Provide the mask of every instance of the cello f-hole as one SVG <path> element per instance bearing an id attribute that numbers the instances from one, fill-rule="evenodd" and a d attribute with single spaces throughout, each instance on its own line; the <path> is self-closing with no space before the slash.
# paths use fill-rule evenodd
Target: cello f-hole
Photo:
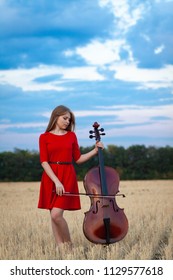
<path id="1" fill-rule="evenodd" d="M 119 210 L 118 206 L 116 209 L 115 206 L 114 201 L 110 200 L 110 204 L 111 203 L 113 208 L 115 212 L 118 212 Z"/>
<path id="2" fill-rule="evenodd" d="M 95 205 L 96 207 L 95 208 L 97 209 L 93 210 L 93 214 L 97 214 L 98 212 L 98 203 L 100 203 L 100 201 L 98 200 Z"/>

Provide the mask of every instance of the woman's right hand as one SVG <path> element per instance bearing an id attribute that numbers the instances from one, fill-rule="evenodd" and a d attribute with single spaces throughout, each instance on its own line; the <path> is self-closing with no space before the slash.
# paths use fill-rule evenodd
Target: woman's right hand
<path id="1" fill-rule="evenodd" d="M 63 185 L 59 182 L 55 184 L 56 188 L 56 194 L 60 196 L 64 195 L 62 194 L 65 193 L 65 190 Z"/>

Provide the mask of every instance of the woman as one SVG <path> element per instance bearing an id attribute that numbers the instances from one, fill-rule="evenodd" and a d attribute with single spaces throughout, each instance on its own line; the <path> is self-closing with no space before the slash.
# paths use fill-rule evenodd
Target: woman
<path id="1" fill-rule="evenodd" d="M 63 216 L 64 210 L 77 210 L 81 208 L 79 196 L 65 196 L 65 192 L 74 193 L 79 193 L 75 170 L 72 161 L 74 161 L 78 164 L 81 164 L 97 154 L 99 147 L 103 148 L 103 144 L 101 142 L 97 142 L 94 149 L 85 154 L 81 154 L 79 148 L 77 139 L 75 133 L 73 132 L 75 127 L 75 118 L 70 109 L 62 105 L 60 105 L 54 109 L 51 115 L 50 120 L 45 133 L 41 134 L 39 139 L 40 157 L 41 164 L 44 170 L 42 177 L 40 188 L 40 195 L 39 197 L 38 208 L 49 209 L 50 212 L 52 228 L 56 244 L 58 246 L 66 242 L 70 243 L 71 241 L 68 225 Z"/>

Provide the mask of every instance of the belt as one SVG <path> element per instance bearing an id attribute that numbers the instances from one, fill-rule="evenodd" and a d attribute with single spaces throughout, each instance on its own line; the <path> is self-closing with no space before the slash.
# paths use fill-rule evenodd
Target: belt
<path id="1" fill-rule="evenodd" d="M 54 164 L 67 165 L 72 164 L 72 162 L 66 162 L 60 161 L 52 162 L 50 161 L 47 163 Z"/>

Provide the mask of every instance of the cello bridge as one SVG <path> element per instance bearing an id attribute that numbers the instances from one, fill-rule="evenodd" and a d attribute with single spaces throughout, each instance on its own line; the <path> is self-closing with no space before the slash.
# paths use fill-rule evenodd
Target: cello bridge
<path id="1" fill-rule="evenodd" d="M 108 208 L 109 206 L 109 204 L 105 204 L 101 207 L 104 208 Z"/>

